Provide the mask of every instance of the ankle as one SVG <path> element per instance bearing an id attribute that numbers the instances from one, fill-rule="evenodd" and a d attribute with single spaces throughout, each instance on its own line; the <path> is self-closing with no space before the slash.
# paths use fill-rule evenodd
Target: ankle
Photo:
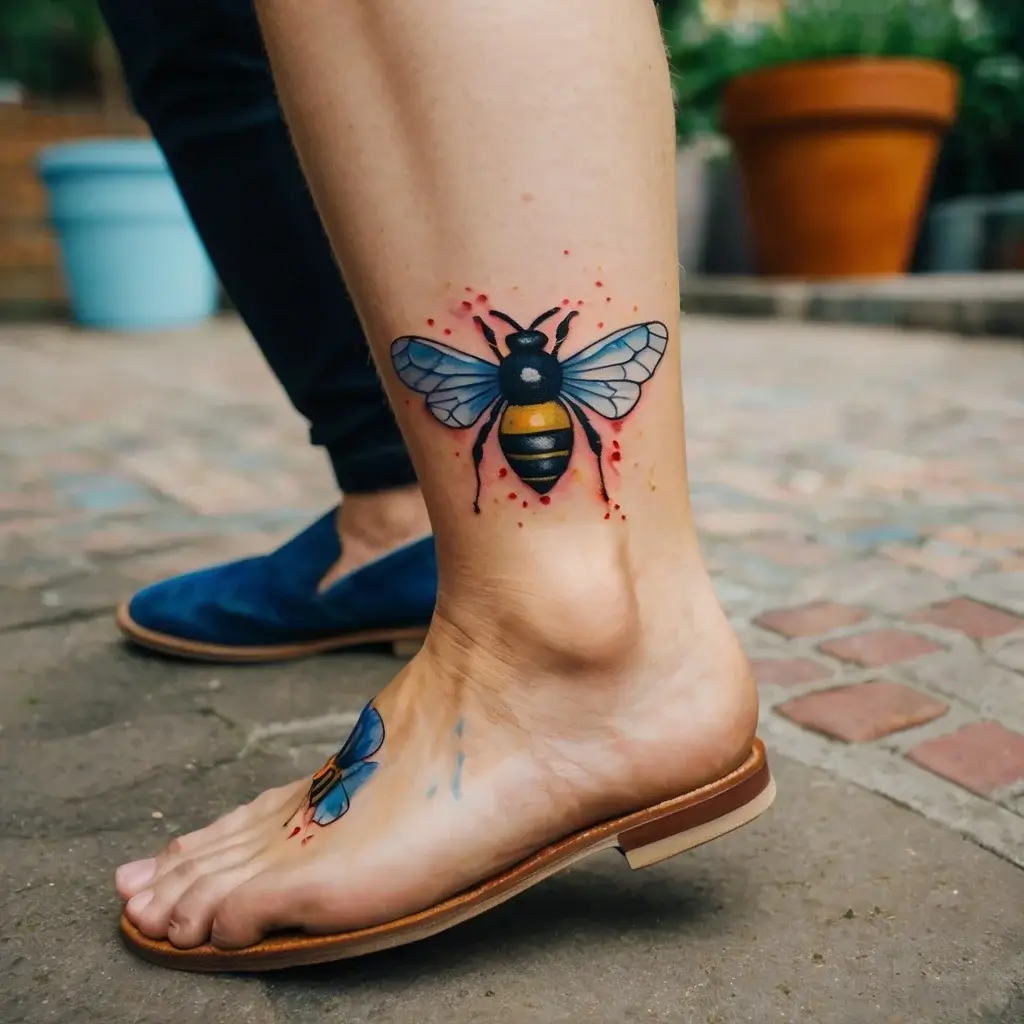
<path id="1" fill-rule="evenodd" d="M 440 619 L 497 661 L 512 668 L 521 666 L 558 675 L 572 675 L 614 668 L 627 661 L 637 648 L 642 631 L 640 610 L 624 542 L 609 542 L 608 536 L 575 536 L 569 546 L 559 530 L 534 535 L 528 555 L 521 550 L 495 553 L 488 563 L 475 562 L 465 575 L 458 573 L 439 595 L 437 613 Z"/>
<path id="2" fill-rule="evenodd" d="M 560 759 L 598 795 L 607 814 L 631 805 L 638 791 L 658 800 L 732 770 L 747 755 L 757 722 L 758 698 L 748 663 L 699 559 L 662 565 L 639 573 L 629 564 L 627 551 L 597 545 L 568 572 L 565 563 L 531 559 L 530 575 L 524 579 L 492 572 L 470 590 L 441 594 L 429 636 L 406 677 L 408 706 L 422 710 L 426 691 L 432 708 L 454 720 L 500 722 L 509 734 L 509 757 L 524 745 Z"/>
<path id="3" fill-rule="evenodd" d="M 564 530 L 535 533 L 527 556 L 521 549 L 505 558 L 450 573 L 438 598 L 437 622 L 488 655 L 493 662 L 517 671 L 548 673 L 555 678 L 594 678 L 635 674 L 638 665 L 671 667 L 681 651 L 695 641 L 696 622 L 704 629 L 713 620 L 714 632 L 731 635 L 694 543 L 663 544 L 664 552 L 655 565 L 641 564 L 627 534 L 611 535 L 599 525 L 593 530 L 577 529 L 567 544 Z"/>
<path id="4" fill-rule="evenodd" d="M 376 492 L 346 495 L 337 513 L 337 526 L 343 547 L 356 547 L 368 554 L 381 554 L 431 533 L 430 522 L 420 489 L 415 486 Z"/>
<path id="5" fill-rule="evenodd" d="M 431 532 L 430 522 L 419 487 L 408 487 L 372 493 L 346 495 L 336 515 L 336 526 L 341 547 L 341 556 L 328 570 L 320 582 L 318 590 L 322 593 L 344 576 L 406 544 L 426 536 Z"/>

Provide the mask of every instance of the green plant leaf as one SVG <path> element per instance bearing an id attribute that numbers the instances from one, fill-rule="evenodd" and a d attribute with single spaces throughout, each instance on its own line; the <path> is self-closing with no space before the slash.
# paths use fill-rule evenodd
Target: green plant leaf
<path id="1" fill-rule="evenodd" d="M 677 130 L 682 142 L 697 133 L 718 131 L 721 94 L 730 80 L 748 72 L 789 63 L 856 57 L 933 59 L 953 66 L 962 80 L 962 98 L 958 120 L 947 139 L 940 168 L 940 191 L 947 194 L 1024 187 L 1024 0 L 786 0 L 779 20 L 765 24 L 708 25 L 701 17 L 699 2 L 682 2 L 663 9 L 663 26 L 672 69 L 677 106 Z"/>

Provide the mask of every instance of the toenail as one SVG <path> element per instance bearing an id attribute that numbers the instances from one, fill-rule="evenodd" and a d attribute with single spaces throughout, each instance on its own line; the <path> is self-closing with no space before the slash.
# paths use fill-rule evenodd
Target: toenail
<path id="1" fill-rule="evenodd" d="M 154 876 L 156 865 L 155 859 L 150 858 L 122 864 L 117 870 L 117 879 L 119 883 L 128 888 L 135 889 L 147 883 Z"/>
<path id="2" fill-rule="evenodd" d="M 145 890 L 130 899 L 126 905 L 126 909 L 131 915 L 136 915 L 142 912 L 149 904 L 152 900 L 154 894 L 152 890 Z"/>

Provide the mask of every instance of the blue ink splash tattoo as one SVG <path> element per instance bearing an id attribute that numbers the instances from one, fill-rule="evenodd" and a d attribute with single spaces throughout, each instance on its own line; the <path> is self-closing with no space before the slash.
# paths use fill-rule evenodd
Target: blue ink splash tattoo
<path id="1" fill-rule="evenodd" d="M 457 737 L 461 738 L 463 734 L 464 730 L 464 718 L 460 717 L 454 729 L 454 733 Z"/>
<path id="2" fill-rule="evenodd" d="M 433 798 L 436 794 L 438 788 L 436 782 L 429 787 L 426 794 L 426 797 L 428 800 Z"/>
<path id="3" fill-rule="evenodd" d="M 365 707 L 344 746 L 313 777 L 308 796 L 309 807 L 315 810 L 312 820 L 323 827 L 337 820 L 346 813 L 355 792 L 368 781 L 379 766 L 378 762 L 369 760 L 383 745 L 385 734 L 383 720 L 371 701 Z"/>
<path id="4" fill-rule="evenodd" d="M 463 752 L 459 751 L 457 755 L 455 772 L 452 779 L 451 788 L 453 797 L 457 800 L 461 799 L 461 790 L 462 772 L 465 756 Z"/>

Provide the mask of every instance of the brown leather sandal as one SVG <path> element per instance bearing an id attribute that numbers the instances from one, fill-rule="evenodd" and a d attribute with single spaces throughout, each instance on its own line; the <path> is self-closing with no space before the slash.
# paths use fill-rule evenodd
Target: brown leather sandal
<path id="1" fill-rule="evenodd" d="M 317 935 L 294 933 L 273 935 L 245 949 L 220 949 L 208 943 L 192 949 L 178 949 L 166 941 L 147 938 L 122 914 L 120 925 L 123 940 L 138 956 L 164 967 L 203 972 L 229 971 L 233 972 L 262 971 L 346 959 L 418 941 L 477 916 L 587 856 L 617 846 L 633 870 L 650 866 L 724 835 L 754 820 L 771 806 L 776 793 L 762 741 L 755 739 L 749 756 L 741 766 L 720 779 L 684 795 L 590 827 L 551 844 L 502 873 L 425 910 L 383 924 L 344 933 Z"/>

